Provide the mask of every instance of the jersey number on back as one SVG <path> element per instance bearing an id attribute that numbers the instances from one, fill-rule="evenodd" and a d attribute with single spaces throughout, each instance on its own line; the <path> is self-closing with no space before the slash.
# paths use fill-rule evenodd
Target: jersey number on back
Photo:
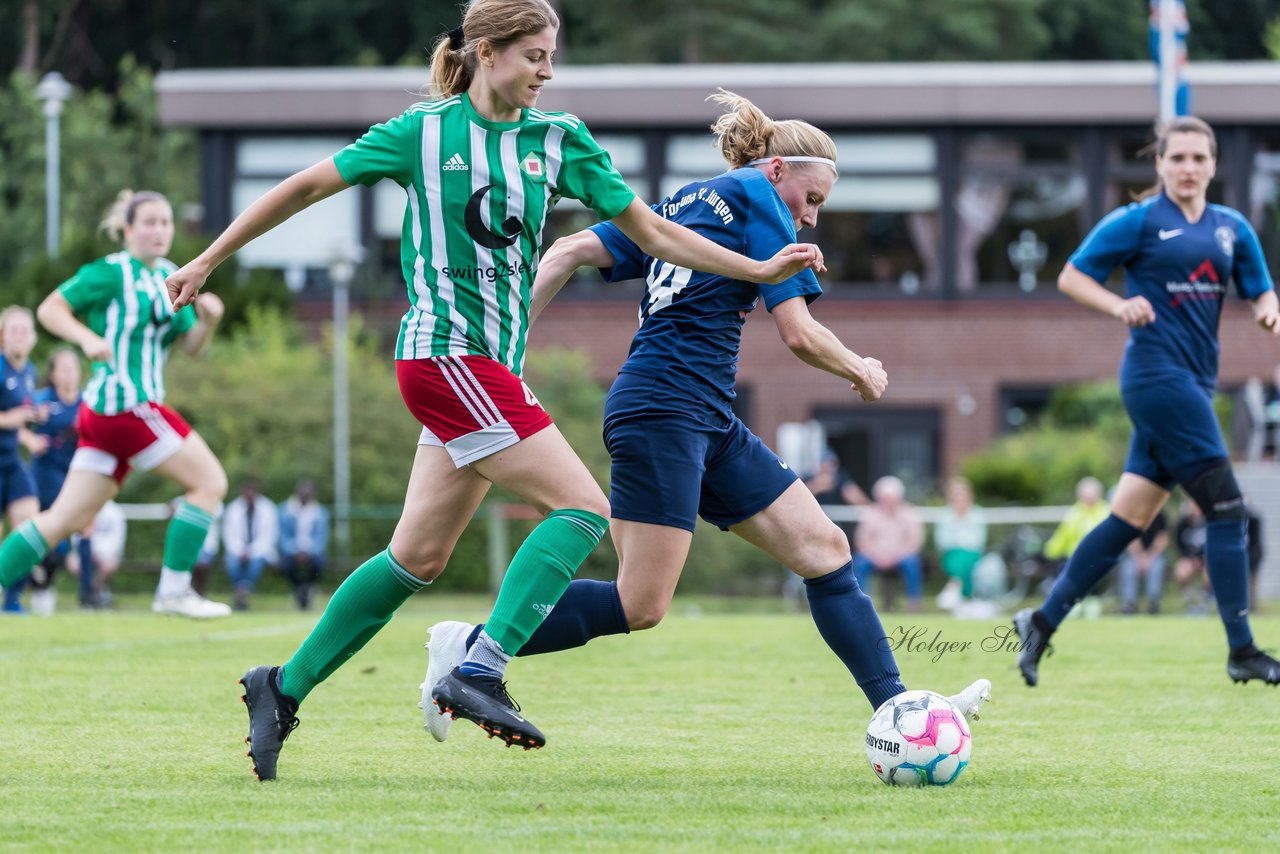
<path id="1" fill-rule="evenodd" d="M 648 291 L 648 299 L 645 316 L 651 315 L 670 305 L 675 297 L 688 286 L 693 271 L 689 268 L 681 267 L 655 259 L 651 264 L 646 279 Z"/>

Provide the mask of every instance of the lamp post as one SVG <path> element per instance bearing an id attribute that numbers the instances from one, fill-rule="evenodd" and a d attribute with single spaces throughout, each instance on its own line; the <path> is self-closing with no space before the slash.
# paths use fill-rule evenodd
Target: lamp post
<path id="1" fill-rule="evenodd" d="M 46 73 L 36 88 L 36 97 L 43 102 L 43 110 L 46 120 L 46 252 L 51 257 L 57 257 L 60 241 L 60 118 L 64 102 L 71 97 L 72 87 L 58 71 Z"/>
<path id="2" fill-rule="evenodd" d="M 333 349 L 334 499 L 335 537 L 339 559 L 346 563 L 351 556 L 350 513 L 351 502 L 350 479 L 349 363 L 349 290 L 358 263 L 362 260 L 364 253 L 363 247 L 344 241 L 336 246 L 329 267 L 329 275 L 332 285 Z"/>

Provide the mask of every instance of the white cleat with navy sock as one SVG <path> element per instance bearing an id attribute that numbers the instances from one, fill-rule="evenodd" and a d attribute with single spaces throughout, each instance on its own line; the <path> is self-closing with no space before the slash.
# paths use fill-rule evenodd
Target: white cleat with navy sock
<path id="1" fill-rule="evenodd" d="M 991 682 L 986 678 L 977 680 L 959 693 L 948 698 L 950 702 L 960 710 L 969 721 L 978 720 L 981 707 L 983 703 L 989 701 L 991 696 Z"/>
<path id="2" fill-rule="evenodd" d="M 423 710 L 424 726 L 436 740 L 442 742 L 446 740 L 453 720 L 452 716 L 442 713 L 433 700 L 431 692 L 433 687 L 464 660 L 467 652 L 466 641 L 475 625 L 457 621 L 443 621 L 429 628 L 429 640 L 426 646 L 429 652 L 429 661 L 424 681 L 421 686 L 421 699 L 418 706 Z"/>

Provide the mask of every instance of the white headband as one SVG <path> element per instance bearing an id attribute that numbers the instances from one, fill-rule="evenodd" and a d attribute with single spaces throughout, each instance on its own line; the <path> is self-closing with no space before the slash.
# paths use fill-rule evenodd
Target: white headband
<path id="1" fill-rule="evenodd" d="M 777 157 L 782 160 L 788 162 L 804 162 L 819 163 L 826 164 L 836 171 L 836 165 L 835 161 L 823 157 L 809 156 L 776 156 L 772 157 L 759 158 L 748 162 L 746 166 L 753 166 L 768 163 Z"/>

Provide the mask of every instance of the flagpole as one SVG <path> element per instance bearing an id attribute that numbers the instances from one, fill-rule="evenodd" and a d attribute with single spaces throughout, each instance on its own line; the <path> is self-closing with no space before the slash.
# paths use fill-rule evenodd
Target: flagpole
<path id="1" fill-rule="evenodd" d="M 1159 0 L 1159 124 L 1164 127 L 1176 114 L 1176 100 L 1180 59 L 1176 37 L 1177 0 Z"/>

